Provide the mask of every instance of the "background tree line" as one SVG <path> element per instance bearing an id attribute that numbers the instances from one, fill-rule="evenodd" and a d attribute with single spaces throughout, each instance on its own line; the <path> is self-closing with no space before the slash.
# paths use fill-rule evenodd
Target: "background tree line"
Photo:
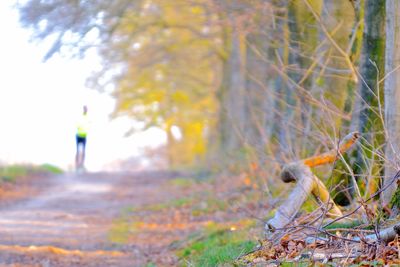
<path id="1" fill-rule="evenodd" d="M 247 166 L 266 171 L 273 176 L 284 162 L 305 157 L 336 146 L 340 138 L 351 131 L 359 131 L 362 135 L 361 143 L 351 156 L 337 162 L 333 175 L 325 169 L 320 173 L 336 185 L 335 190 L 342 193 L 335 197 L 344 204 L 349 200 L 345 193 L 353 194 L 350 176 L 357 178 L 363 196 L 368 196 L 384 184 L 390 184 L 398 168 L 399 114 L 398 78 L 399 54 L 398 25 L 400 5 L 396 0 L 176 0 L 117 0 L 113 1 L 53 0 L 28 0 L 18 6 L 22 25 L 33 30 L 33 38 L 39 40 L 49 38 L 54 42 L 45 59 L 59 52 L 80 57 L 90 50 L 96 50 L 102 58 L 103 69 L 91 77 L 91 86 L 99 88 L 111 85 L 117 102 L 115 116 L 126 115 L 143 122 L 144 128 L 155 126 L 164 129 L 167 134 L 166 156 L 171 166 Z M 383 205 L 387 205 L 397 185 L 393 182 L 389 190 L 384 190 Z M 173 129 L 180 129 L 180 138 L 173 134 Z"/>

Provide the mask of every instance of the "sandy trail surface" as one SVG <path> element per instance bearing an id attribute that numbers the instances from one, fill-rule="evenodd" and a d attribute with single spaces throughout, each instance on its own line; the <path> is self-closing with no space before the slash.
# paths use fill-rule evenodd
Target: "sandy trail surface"
<path id="1" fill-rule="evenodd" d="M 144 266 L 146 261 L 143 251 L 137 245 L 118 245 L 111 243 L 108 235 L 113 221 L 117 219 L 124 207 L 145 205 L 167 201 L 169 194 L 165 194 L 162 186 L 165 181 L 171 178 L 171 173 L 155 172 L 145 172 L 141 173 L 72 173 L 40 179 L 34 183 L 34 187 L 41 193 L 29 195 L 29 190 L 25 190 L 24 194 L 26 194 L 22 200 L 4 205 L 0 209 L 0 266 Z"/>

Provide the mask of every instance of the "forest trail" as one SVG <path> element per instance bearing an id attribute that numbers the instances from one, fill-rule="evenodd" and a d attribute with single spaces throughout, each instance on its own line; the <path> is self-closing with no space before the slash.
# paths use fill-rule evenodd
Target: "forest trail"
<path id="1" fill-rule="evenodd" d="M 115 244 L 110 241 L 109 235 L 113 222 L 118 219 L 124 207 L 140 206 L 167 201 L 171 195 L 163 189 L 163 182 L 171 178 L 171 173 L 155 172 L 141 173 L 88 173 L 80 174 L 70 173 L 39 180 L 35 185 L 40 187 L 41 191 L 38 195 L 1 207 L 0 212 L 0 266 L 145 266 L 145 253 L 140 249 L 140 245 L 125 245 Z"/>

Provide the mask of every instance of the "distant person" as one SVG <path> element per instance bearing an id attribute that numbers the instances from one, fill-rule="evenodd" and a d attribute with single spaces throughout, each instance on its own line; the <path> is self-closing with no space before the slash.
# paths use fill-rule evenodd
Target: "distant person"
<path id="1" fill-rule="evenodd" d="M 85 150 L 86 149 L 87 133 L 89 122 L 89 120 L 87 114 L 88 110 L 87 105 L 83 106 L 83 112 L 80 117 L 78 121 L 77 127 L 76 138 L 76 153 L 75 162 L 76 170 L 84 170 Z"/>

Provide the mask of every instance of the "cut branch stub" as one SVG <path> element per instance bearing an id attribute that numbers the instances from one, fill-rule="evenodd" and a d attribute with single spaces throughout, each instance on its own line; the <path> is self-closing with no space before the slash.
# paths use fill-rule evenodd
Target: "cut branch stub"
<path id="1" fill-rule="evenodd" d="M 283 169 L 281 179 L 285 182 L 291 182 L 296 181 L 297 183 L 295 187 L 283 204 L 278 209 L 275 214 L 274 218 L 268 221 L 265 228 L 268 230 L 285 227 L 288 223 L 292 221 L 307 198 L 311 194 L 328 207 L 328 215 L 334 217 L 341 217 L 343 214 L 332 200 L 328 191 L 325 186 L 311 171 L 310 167 L 307 166 L 300 162 L 287 164 Z"/>
<path id="2" fill-rule="evenodd" d="M 314 184 L 313 174 L 311 172 L 310 168 L 302 164 L 297 163 L 293 163 L 288 165 L 284 167 L 283 177 L 289 181 L 298 181 L 296 186 L 285 201 L 281 205 L 276 212 L 274 217 L 267 222 L 266 227 L 265 225 L 266 230 L 271 230 L 285 227 L 288 223 L 292 221 L 299 210 L 311 192 L 313 188 Z"/>
<path id="3" fill-rule="evenodd" d="M 292 221 L 307 198 L 311 194 L 326 206 L 328 216 L 336 218 L 343 216 L 342 212 L 332 199 L 326 187 L 322 181 L 312 173 L 310 167 L 313 167 L 333 162 L 337 159 L 339 155 L 347 151 L 358 139 L 360 135 L 356 131 L 347 135 L 339 144 L 338 148 L 317 156 L 311 157 L 304 160 L 288 164 L 284 166 L 281 175 L 282 181 L 286 183 L 293 182 L 297 182 L 295 187 L 288 197 L 277 210 L 274 217 L 266 223 L 265 228 L 268 232 L 272 230 L 282 228 Z"/>
<path id="4" fill-rule="evenodd" d="M 301 164 L 301 162 L 293 162 L 295 163 L 290 163 L 284 166 L 281 174 L 281 178 L 283 182 L 287 183 L 292 182 L 296 182 L 299 177 L 303 177 L 302 176 L 306 171 L 306 169 L 310 169 L 305 165 Z"/>

